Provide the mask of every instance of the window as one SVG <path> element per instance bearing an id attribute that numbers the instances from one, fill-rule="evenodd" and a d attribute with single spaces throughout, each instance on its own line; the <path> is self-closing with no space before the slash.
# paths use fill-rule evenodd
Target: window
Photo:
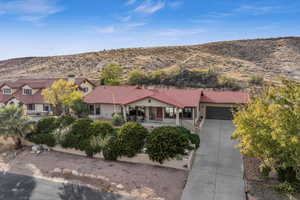
<path id="1" fill-rule="evenodd" d="M 23 92 L 24 95 L 32 95 L 32 90 L 30 89 L 24 89 Z"/>
<path id="2" fill-rule="evenodd" d="M 30 111 L 35 111 L 35 104 L 28 104 L 27 106 L 27 110 Z"/>
<path id="3" fill-rule="evenodd" d="M 165 108 L 165 118 L 169 118 L 174 119 L 176 118 L 176 109 L 172 107 L 169 107 Z"/>
<path id="4" fill-rule="evenodd" d="M 46 112 L 50 112 L 51 110 L 51 105 L 47 104 L 44 104 L 43 107 L 43 111 Z"/>
<path id="5" fill-rule="evenodd" d="M 12 92 L 10 88 L 7 88 L 3 89 L 3 94 L 10 95 L 8 94 L 12 94 Z"/>
<path id="6" fill-rule="evenodd" d="M 184 108 L 183 111 L 182 115 L 184 119 L 192 119 L 193 117 L 193 108 L 189 107 L 188 108 Z"/>
<path id="7" fill-rule="evenodd" d="M 91 115 L 94 115 L 95 113 L 95 109 L 94 105 L 89 105 L 89 110 Z"/>
<path id="8" fill-rule="evenodd" d="M 101 109 L 100 105 L 96 105 L 95 112 L 96 115 L 100 115 L 101 113 Z"/>
<path id="9" fill-rule="evenodd" d="M 89 92 L 89 88 L 87 87 L 83 88 L 82 87 L 82 91 L 85 93 Z"/>

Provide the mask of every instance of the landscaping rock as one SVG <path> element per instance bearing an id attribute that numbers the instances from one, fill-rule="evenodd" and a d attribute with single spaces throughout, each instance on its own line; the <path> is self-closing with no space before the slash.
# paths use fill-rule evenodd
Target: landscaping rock
<path id="1" fill-rule="evenodd" d="M 52 171 L 55 173 L 62 173 L 62 170 L 60 168 L 56 168 Z"/>
<path id="2" fill-rule="evenodd" d="M 63 169 L 63 174 L 68 175 L 72 174 L 72 170 L 68 169 Z"/>

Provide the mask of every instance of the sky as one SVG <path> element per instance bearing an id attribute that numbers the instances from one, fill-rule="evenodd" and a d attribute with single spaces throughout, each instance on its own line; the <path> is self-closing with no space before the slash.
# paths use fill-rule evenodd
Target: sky
<path id="1" fill-rule="evenodd" d="M 119 48 L 141 47 L 186 45 L 228 40 L 263 38 L 291 36 L 300 36 L 300 0 L 0 0 L 0 60 L 11 58 L 31 56 L 43 56 L 62 55 Z"/>

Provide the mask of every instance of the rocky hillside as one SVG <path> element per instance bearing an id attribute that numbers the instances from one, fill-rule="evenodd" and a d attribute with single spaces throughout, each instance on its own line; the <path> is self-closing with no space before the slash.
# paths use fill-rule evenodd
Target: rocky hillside
<path id="1" fill-rule="evenodd" d="M 178 66 L 189 68 L 211 68 L 229 77 L 241 80 L 245 80 L 252 75 L 263 75 L 267 80 L 271 80 L 279 76 L 283 76 L 295 79 L 300 79 L 300 37 L 290 37 L 286 38 L 279 38 L 247 40 L 220 42 L 189 46 L 162 47 L 121 49 L 95 52 L 74 55 L 47 57 L 34 57 L 22 58 L 0 61 L 0 79 L 14 79 L 20 77 L 56 77 L 65 76 L 71 73 L 92 78 L 97 78 L 99 72 L 104 65 L 111 63 L 116 63 L 125 68 L 126 72 L 138 68 L 146 71 L 150 71 L 158 69 L 164 69 L 168 70 Z"/>

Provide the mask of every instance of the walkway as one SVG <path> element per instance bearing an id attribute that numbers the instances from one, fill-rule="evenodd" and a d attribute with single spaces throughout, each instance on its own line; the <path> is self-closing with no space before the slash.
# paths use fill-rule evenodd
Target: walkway
<path id="1" fill-rule="evenodd" d="M 229 138 L 234 130 L 234 126 L 231 121 L 215 120 L 206 120 L 201 131 L 201 145 L 196 154 L 195 160 L 192 171 L 190 173 L 186 187 L 183 193 L 182 200 L 244 200 L 245 198 L 242 163 L 242 159 L 238 150 L 234 148 L 235 142 Z"/>

